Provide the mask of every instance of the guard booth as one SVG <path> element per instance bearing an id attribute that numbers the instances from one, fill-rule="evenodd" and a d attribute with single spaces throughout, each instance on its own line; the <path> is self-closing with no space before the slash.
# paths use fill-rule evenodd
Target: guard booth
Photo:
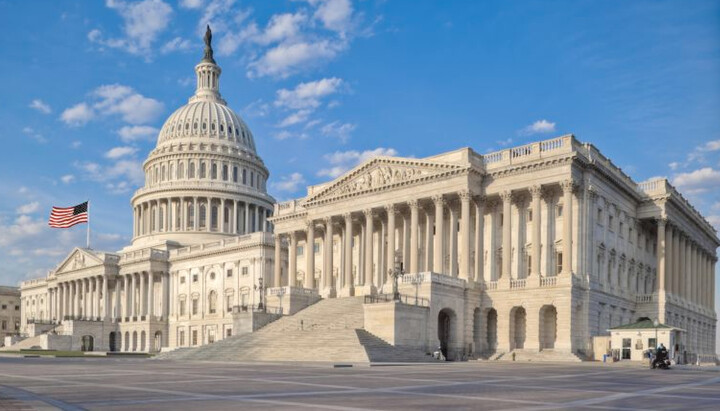
<path id="1" fill-rule="evenodd" d="M 654 321 L 648 318 L 642 318 L 634 323 L 619 326 L 609 329 L 610 335 L 610 347 L 614 358 L 621 361 L 640 361 L 647 360 L 646 352 L 650 350 L 654 351 L 657 346 L 661 343 L 667 348 L 671 359 L 677 359 L 676 354 L 682 355 L 684 348 L 682 341 L 682 334 L 686 331 L 679 328 L 660 323 L 656 325 Z"/>

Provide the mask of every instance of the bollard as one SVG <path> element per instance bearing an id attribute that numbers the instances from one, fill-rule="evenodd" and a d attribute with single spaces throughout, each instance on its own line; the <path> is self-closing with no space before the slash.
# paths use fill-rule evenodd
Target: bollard
<path id="1" fill-rule="evenodd" d="M 515 361 L 516 359 L 516 354 L 514 351 L 512 354 L 512 361 Z"/>

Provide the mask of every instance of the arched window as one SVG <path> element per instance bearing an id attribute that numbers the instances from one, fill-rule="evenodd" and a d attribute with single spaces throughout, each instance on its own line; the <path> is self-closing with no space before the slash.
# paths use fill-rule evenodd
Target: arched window
<path id="1" fill-rule="evenodd" d="M 189 204 L 187 210 L 187 228 L 191 230 L 194 226 L 194 206 L 193 204 Z"/>
<path id="2" fill-rule="evenodd" d="M 205 162 L 201 162 L 200 165 L 199 179 L 200 178 L 206 178 L 206 166 Z"/>
<path id="3" fill-rule="evenodd" d="M 189 173 L 188 178 L 195 178 L 195 163 L 193 162 L 191 162 L 189 166 Z"/>
<path id="4" fill-rule="evenodd" d="M 229 180 L 228 179 L 228 167 L 227 165 L 223 165 L 222 178 L 225 181 Z"/>
<path id="5" fill-rule="evenodd" d="M 211 179 L 217 179 L 217 164 L 213 163 L 212 162 L 211 169 Z"/>
<path id="6" fill-rule="evenodd" d="M 161 181 L 165 181 L 167 180 L 166 167 L 165 165 L 162 165 Z"/>
<path id="7" fill-rule="evenodd" d="M 233 182 L 237 183 L 238 181 L 238 170 L 237 166 L 234 166 L 233 169 Z"/>
<path id="8" fill-rule="evenodd" d="M 177 178 L 179 179 L 183 179 L 184 177 L 184 165 L 183 163 L 179 163 L 177 171 Z"/>
<path id="9" fill-rule="evenodd" d="M 218 207 L 216 206 L 212 206 L 211 213 L 211 230 L 217 230 L 218 226 Z"/>
<path id="10" fill-rule="evenodd" d="M 209 293 L 208 301 L 209 307 L 209 313 L 212 314 L 216 313 L 217 299 L 217 294 L 214 290 Z"/>
<path id="11" fill-rule="evenodd" d="M 159 231 L 163 231 L 164 229 L 164 211 L 163 207 L 159 206 L 158 205 L 159 219 Z"/>
<path id="12" fill-rule="evenodd" d="M 229 227 L 230 218 L 231 214 L 231 211 L 229 207 L 224 207 L 224 225 L 225 227 Z"/>
<path id="13" fill-rule="evenodd" d="M 169 167 L 169 173 L 168 178 L 169 180 L 173 180 L 175 179 L 174 170 L 175 172 L 174 164 L 171 163 Z"/>
<path id="14" fill-rule="evenodd" d="M 247 184 L 247 170 L 245 169 L 243 169 L 242 174 L 242 184 Z"/>
<path id="15" fill-rule="evenodd" d="M 199 208 L 199 225 L 201 229 L 206 227 L 206 208 L 205 204 L 201 204 Z"/>

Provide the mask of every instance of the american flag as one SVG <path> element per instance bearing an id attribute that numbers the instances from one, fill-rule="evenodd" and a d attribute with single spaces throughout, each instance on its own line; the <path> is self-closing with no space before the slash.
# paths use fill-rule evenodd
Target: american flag
<path id="1" fill-rule="evenodd" d="M 87 201 L 78 205 L 70 207 L 57 207 L 53 206 L 49 219 L 49 226 L 55 228 L 68 228 L 80 223 L 88 223 L 88 203 Z"/>

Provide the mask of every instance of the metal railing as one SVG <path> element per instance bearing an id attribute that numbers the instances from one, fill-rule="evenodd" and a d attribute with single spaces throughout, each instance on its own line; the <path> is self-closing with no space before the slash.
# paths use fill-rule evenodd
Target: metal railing
<path id="1" fill-rule="evenodd" d="M 276 314 L 283 315 L 283 307 L 263 306 L 261 307 L 257 305 L 237 305 L 232 307 L 232 313 L 251 312 L 264 312 L 272 314 Z"/>
<path id="2" fill-rule="evenodd" d="M 367 304 L 381 303 L 397 301 L 403 304 L 410 305 L 425 307 L 429 307 L 430 303 L 429 299 L 421 297 L 411 296 L 403 294 L 399 295 L 399 300 L 396 300 L 392 294 L 380 294 L 376 295 L 368 295 L 364 296 L 364 303 Z"/>

